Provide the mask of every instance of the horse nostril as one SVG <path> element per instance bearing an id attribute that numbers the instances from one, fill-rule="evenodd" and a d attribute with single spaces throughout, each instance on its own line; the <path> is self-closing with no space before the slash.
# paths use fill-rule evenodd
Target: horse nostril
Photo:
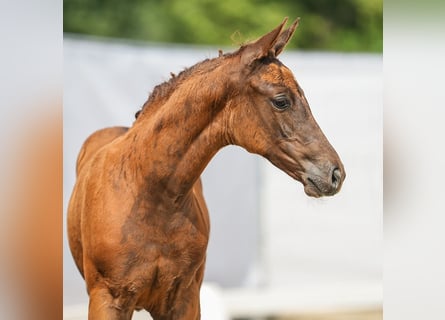
<path id="1" fill-rule="evenodd" d="M 335 168 L 332 173 L 332 183 L 335 188 L 337 188 L 340 183 L 341 179 L 341 171 L 337 168 Z"/>

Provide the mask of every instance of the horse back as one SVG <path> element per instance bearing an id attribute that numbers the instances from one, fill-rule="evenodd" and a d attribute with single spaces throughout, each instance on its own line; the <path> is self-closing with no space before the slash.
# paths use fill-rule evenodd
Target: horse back
<path id="1" fill-rule="evenodd" d="M 117 127 L 110 127 L 99 130 L 90 135 L 83 144 L 78 156 L 76 166 L 76 171 L 77 177 L 85 165 L 93 156 L 100 149 L 104 146 L 111 142 L 118 137 L 126 133 L 129 128 L 127 127 L 115 126 Z"/>

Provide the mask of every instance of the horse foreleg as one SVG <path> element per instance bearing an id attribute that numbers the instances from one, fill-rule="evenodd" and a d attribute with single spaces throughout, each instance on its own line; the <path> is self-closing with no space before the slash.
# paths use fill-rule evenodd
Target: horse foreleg
<path id="1" fill-rule="evenodd" d="M 177 293 L 174 302 L 170 304 L 166 313 L 160 314 L 152 313 L 153 319 L 156 320 L 201 320 L 200 311 L 199 288 L 191 287 Z"/>
<path id="2" fill-rule="evenodd" d="M 106 288 L 95 288 L 90 291 L 90 296 L 88 318 L 90 320 L 131 320 L 133 309 L 128 307 L 124 308 L 116 304 L 115 300 Z"/>
<path id="3" fill-rule="evenodd" d="M 204 272 L 204 262 L 196 273 L 194 281 L 186 287 L 178 286 L 177 291 L 172 293 L 172 301 L 170 309 L 167 315 L 159 317 L 152 317 L 156 320 L 201 320 L 200 297 L 200 290 L 202 283 Z"/>
<path id="4" fill-rule="evenodd" d="M 179 296 L 175 305 L 170 314 L 166 319 L 185 320 L 200 320 L 201 318 L 200 307 L 199 288 L 188 288 L 183 295 Z"/>

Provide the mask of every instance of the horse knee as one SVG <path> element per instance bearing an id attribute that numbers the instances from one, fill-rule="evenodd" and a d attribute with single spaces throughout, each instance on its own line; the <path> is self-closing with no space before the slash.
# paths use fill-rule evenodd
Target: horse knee
<path id="1" fill-rule="evenodd" d="M 117 303 L 110 293 L 106 288 L 92 289 L 90 293 L 89 305 L 88 320 L 131 320 L 133 309 L 127 307 L 121 306 Z"/>

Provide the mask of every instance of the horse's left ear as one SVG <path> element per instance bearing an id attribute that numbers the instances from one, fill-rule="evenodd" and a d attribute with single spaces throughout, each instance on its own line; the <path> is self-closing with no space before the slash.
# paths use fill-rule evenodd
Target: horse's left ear
<path id="1" fill-rule="evenodd" d="M 283 50 L 293 35 L 295 31 L 299 24 L 300 18 L 297 18 L 294 22 L 289 28 L 282 32 L 280 34 L 278 38 L 273 47 L 272 52 L 275 57 L 279 55 Z"/>
<path id="2" fill-rule="evenodd" d="M 241 62 L 248 65 L 249 64 L 256 60 L 274 53 L 275 49 L 273 48 L 279 39 L 288 18 L 285 18 L 281 24 L 273 30 L 252 43 L 247 44 L 240 49 L 241 55 Z"/>

